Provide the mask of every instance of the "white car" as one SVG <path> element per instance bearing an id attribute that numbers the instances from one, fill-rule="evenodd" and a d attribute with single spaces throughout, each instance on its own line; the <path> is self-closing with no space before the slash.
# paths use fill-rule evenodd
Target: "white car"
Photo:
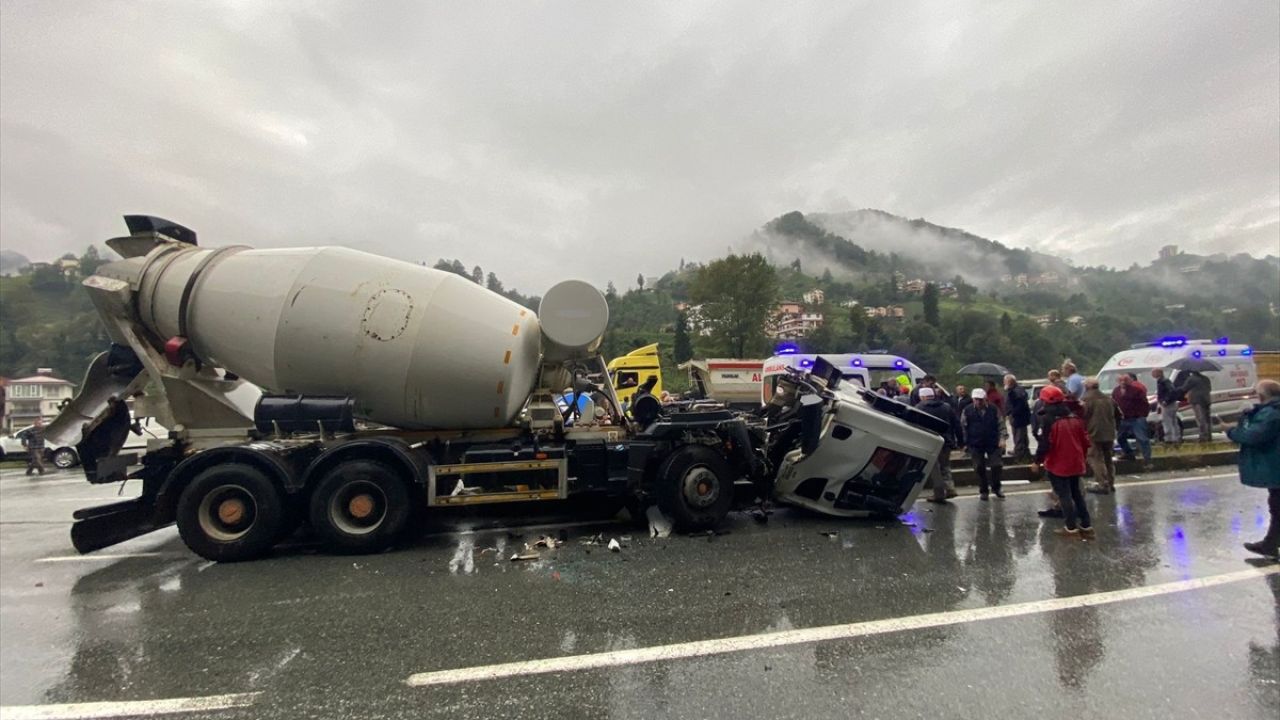
<path id="1" fill-rule="evenodd" d="M 141 418 L 136 421 L 141 432 L 140 436 L 131 431 L 127 436 L 121 451 L 142 454 L 146 452 L 148 440 L 168 437 L 168 429 L 161 426 L 152 418 Z M 0 460 L 15 458 L 27 458 L 28 449 L 23 445 L 23 441 L 31 429 L 31 425 L 8 435 L 0 436 Z M 46 446 L 46 457 L 56 468 L 66 469 L 79 465 L 79 457 L 74 447 L 66 446 L 57 448 Z"/>

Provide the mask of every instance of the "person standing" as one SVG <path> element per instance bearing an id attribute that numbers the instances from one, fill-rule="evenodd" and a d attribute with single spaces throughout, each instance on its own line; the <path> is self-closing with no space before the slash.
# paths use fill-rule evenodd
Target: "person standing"
<path id="1" fill-rule="evenodd" d="M 1082 402 L 1084 419 L 1090 444 L 1086 458 L 1093 475 L 1094 481 L 1086 490 L 1091 493 L 1106 495 L 1114 492 L 1115 469 L 1112 451 L 1122 417 L 1118 408 L 1111 398 L 1101 392 L 1097 377 L 1090 377 L 1085 382 L 1086 391 Z"/>
<path id="2" fill-rule="evenodd" d="M 1069 359 L 1062 364 L 1061 371 L 1065 381 L 1065 390 L 1067 394 L 1073 396 L 1077 399 L 1083 398 L 1084 390 L 1084 378 L 1081 374 L 1077 372 L 1077 366 Z"/>
<path id="3" fill-rule="evenodd" d="M 1037 447 L 1036 464 L 1043 466 L 1061 506 L 1064 517 L 1064 527 L 1054 532 L 1067 537 L 1094 537 L 1091 517 L 1081 487 L 1081 477 L 1085 468 L 1085 454 L 1090 445 L 1084 422 L 1080 416 L 1080 402 L 1055 387 L 1047 387 L 1041 393 L 1045 401 L 1042 422 L 1042 440 Z"/>
<path id="4" fill-rule="evenodd" d="M 1129 441 L 1129 434 L 1135 439 L 1143 458 L 1143 470 L 1151 470 L 1151 450 L 1147 422 L 1149 403 L 1145 389 L 1135 384 L 1128 374 L 1121 374 L 1118 379 L 1119 383 L 1112 393 L 1112 398 L 1119 409 L 1122 419 L 1119 430 L 1121 446 L 1125 459 L 1136 459 Z"/>
<path id="5" fill-rule="evenodd" d="M 41 476 L 45 474 L 44 458 L 45 450 L 44 424 L 42 418 L 37 417 L 32 426 L 26 432 L 22 441 L 22 445 L 26 448 L 28 456 L 27 460 L 26 475 L 31 476 L 34 470 Z"/>
<path id="6" fill-rule="evenodd" d="M 1002 419 L 1006 416 L 1007 412 L 1003 395 L 994 380 L 986 380 L 984 389 L 986 396 L 986 401 L 996 409 Z"/>
<path id="7" fill-rule="evenodd" d="M 946 422 L 948 430 L 943 436 L 944 443 L 938 454 L 932 478 L 933 492 L 928 502 L 944 504 L 948 499 L 957 496 L 950 466 L 950 455 L 953 449 L 960 444 L 960 421 L 954 410 L 946 400 L 938 396 L 934 388 L 928 386 L 919 388 L 920 403 L 915 407 L 919 410 Z"/>
<path id="8" fill-rule="evenodd" d="M 1268 491 L 1269 529 L 1260 541 L 1243 544 L 1248 551 L 1270 557 L 1280 557 L 1280 382 L 1264 378 L 1254 386 L 1260 401 L 1252 408 L 1244 412 L 1237 426 L 1227 431 L 1227 437 L 1240 446 L 1238 462 L 1241 482 L 1246 486 L 1264 488 Z"/>
<path id="9" fill-rule="evenodd" d="M 965 385 L 959 384 L 955 386 L 955 394 L 951 400 L 953 407 L 961 421 L 961 429 L 959 435 L 960 444 L 966 457 L 969 455 L 967 444 L 965 441 L 964 414 L 965 409 L 970 406 L 973 402 Z"/>
<path id="10" fill-rule="evenodd" d="M 1181 444 L 1182 436 L 1182 429 L 1180 420 L 1178 416 L 1179 394 L 1171 381 L 1165 377 L 1163 369 L 1155 367 L 1151 372 L 1156 381 L 1157 394 L 1157 405 L 1160 412 L 1165 444 Z"/>
<path id="11" fill-rule="evenodd" d="M 987 501 L 992 490 L 998 498 L 1005 498 L 1001 484 L 1002 466 L 1002 456 L 1006 441 L 1005 427 L 996 408 L 986 401 L 986 392 L 979 387 L 972 392 L 972 403 L 964 411 L 962 423 L 965 429 L 966 446 L 972 458 L 974 468 L 979 480 L 980 499 Z"/>
<path id="12" fill-rule="evenodd" d="M 1013 457 L 1019 461 L 1030 457 L 1028 429 L 1031 423 L 1031 409 L 1027 391 L 1020 387 L 1015 376 L 1007 373 L 1004 377 L 1006 407 L 1013 441 Z"/>
<path id="13" fill-rule="evenodd" d="M 1204 443 L 1210 442 L 1212 434 L 1210 408 L 1212 392 L 1211 382 L 1206 376 L 1197 371 L 1192 371 L 1187 374 L 1186 379 L 1182 386 L 1186 399 L 1193 409 L 1199 433 L 1199 442 Z"/>

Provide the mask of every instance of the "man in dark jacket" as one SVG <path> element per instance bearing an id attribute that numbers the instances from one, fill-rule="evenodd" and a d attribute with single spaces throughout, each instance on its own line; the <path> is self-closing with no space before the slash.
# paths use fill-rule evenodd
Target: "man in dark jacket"
<path id="1" fill-rule="evenodd" d="M 938 397 L 934 387 L 921 387 L 919 391 L 920 402 L 915 408 L 947 423 L 949 430 L 943 435 L 944 443 L 938 455 L 932 479 L 933 483 L 933 492 L 928 501 L 934 503 L 947 503 L 947 499 L 957 496 L 950 468 L 950 452 L 959 445 L 960 429 L 960 421 L 952 407 L 945 399 Z"/>
<path id="2" fill-rule="evenodd" d="M 1156 389 L 1157 403 L 1161 416 L 1161 422 L 1164 435 L 1163 439 L 1166 444 L 1179 444 L 1182 439 L 1182 429 L 1180 420 L 1178 416 L 1179 400 L 1179 392 L 1165 375 L 1162 368 L 1154 368 L 1151 372 L 1156 381 Z"/>
<path id="3" fill-rule="evenodd" d="M 1114 490 L 1114 461 L 1111 453 L 1122 417 L 1118 408 L 1111 398 L 1101 392 L 1098 379 L 1092 376 L 1085 381 L 1085 393 L 1083 397 L 1083 415 L 1090 445 L 1087 455 L 1087 462 L 1093 474 L 1094 482 L 1087 490 L 1092 493 L 1101 494 L 1111 494 Z"/>
<path id="4" fill-rule="evenodd" d="M 1134 382 L 1128 374 L 1121 374 L 1118 379 L 1118 384 L 1112 393 L 1112 399 L 1119 408 L 1122 418 L 1119 430 L 1121 447 L 1126 459 L 1134 459 L 1135 455 L 1129 443 L 1129 436 L 1133 435 L 1143 456 L 1144 469 L 1151 469 L 1151 450 L 1147 422 L 1149 411 L 1149 402 L 1145 388 Z"/>
<path id="5" fill-rule="evenodd" d="M 1028 429 L 1031 423 L 1031 410 L 1027 391 L 1019 385 L 1015 376 L 1011 374 L 1004 375 L 1006 409 L 1013 441 L 1013 457 L 1018 461 L 1030 458 Z"/>
<path id="6" fill-rule="evenodd" d="M 964 448 L 964 452 L 967 457 L 968 450 L 965 440 L 965 435 L 963 425 L 963 414 L 965 409 L 973 402 L 965 385 L 957 385 L 955 388 L 955 393 L 951 400 L 953 407 L 956 411 L 957 417 L 961 418 L 961 431 L 959 435 L 960 445 Z"/>
<path id="7" fill-rule="evenodd" d="M 36 417 L 33 426 L 26 431 L 21 444 L 26 448 L 28 457 L 27 462 L 26 475 L 30 476 L 35 471 L 41 476 L 45 474 L 44 457 L 46 447 L 44 433 L 44 426 L 42 418 Z"/>
<path id="8" fill-rule="evenodd" d="M 965 431 L 965 439 L 979 482 L 980 500 L 989 500 L 989 492 L 993 490 L 998 498 L 1005 498 L 1001 488 L 1002 457 L 1006 442 L 1005 426 L 999 413 L 994 406 L 986 402 L 986 392 L 979 387 L 972 392 L 972 404 L 965 408 L 962 420 Z"/>
<path id="9" fill-rule="evenodd" d="M 1093 534 L 1091 519 L 1081 487 L 1081 477 L 1085 468 L 1085 454 L 1089 444 L 1084 423 L 1080 416 L 1081 407 L 1079 401 L 1055 387 L 1047 387 L 1041 393 L 1046 405 L 1041 421 L 1042 430 L 1036 453 L 1036 465 L 1043 465 L 1063 510 L 1065 527 L 1055 532 L 1064 536 L 1092 538 Z"/>
<path id="10" fill-rule="evenodd" d="M 1194 411 L 1199 433 L 1199 441 L 1203 443 L 1210 442 L 1212 433 L 1210 411 L 1212 389 L 1210 380 L 1200 372 L 1192 371 L 1185 376 L 1185 380 L 1180 378 L 1182 391 Z"/>
<path id="11" fill-rule="evenodd" d="M 1240 445 L 1238 462 L 1241 482 L 1248 486 L 1267 489 L 1270 520 L 1268 532 L 1261 541 L 1243 544 L 1248 551 L 1271 557 L 1280 557 L 1280 382 L 1273 380 L 1261 380 L 1255 387 L 1260 402 L 1243 414 L 1238 425 L 1227 432 L 1228 438 Z"/>

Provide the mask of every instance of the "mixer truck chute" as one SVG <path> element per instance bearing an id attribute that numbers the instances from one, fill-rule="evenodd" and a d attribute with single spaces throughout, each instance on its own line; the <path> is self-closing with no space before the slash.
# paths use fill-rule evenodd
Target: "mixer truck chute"
<path id="1" fill-rule="evenodd" d="M 86 553 L 174 523 L 188 546 L 207 559 L 238 560 L 261 556 L 305 520 L 329 549 L 348 552 L 372 552 L 394 543 L 417 510 L 489 503 L 554 502 L 581 495 L 642 508 L 656 502 L 685 529 L 713 528 L 737 501 L 772 498 L 839 515 L 902 512 L 918 491 L 942 440 L 917 418 L 894 417 L 837 388 L 838 379 L 796 372 L 766 410 L 750 415 L 695 403 L 666 407 L 641 391 L 624 413 L 598 349 L 609 316 L 604 297 L 589 284 L 570 280 L 548 290 L 535 313 L 456 275 L 343 248 L 252 249 L 196 246 L 194 232 L 168 221 L 134 216 L 130 235 L 107 243 L 125 258 L 102 266 L 84 281 L 113 346 L 92 362 L 79 394 L 47 429 L 48 441 L 77 447 L 89 482 L 141 479 L 139 498 L 76 512 L 71 539 Z M 119 454 L 131 420 L 127 403 L 172 430 L 167 438 L 152 440 L 142 457 Z"/>

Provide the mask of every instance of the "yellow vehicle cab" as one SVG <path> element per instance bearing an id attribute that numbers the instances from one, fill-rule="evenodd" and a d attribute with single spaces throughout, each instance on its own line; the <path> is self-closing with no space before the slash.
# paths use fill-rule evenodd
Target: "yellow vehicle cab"
<path id="1" fill-rule="evenodd" d="M 657 378 L 651 394 L 660 395 L 663 389 L 658 350 L 658 344 L 654 343 L 636 349 L 625 355 L 614 358 L 608 363 L 607 368 L 619 402 L 629 402 L 638 388 L 651 377 Z"/>

